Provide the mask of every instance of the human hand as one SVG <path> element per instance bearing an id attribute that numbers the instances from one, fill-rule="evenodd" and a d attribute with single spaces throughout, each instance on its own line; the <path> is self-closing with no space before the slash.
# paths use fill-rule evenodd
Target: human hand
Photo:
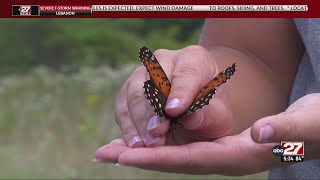
<path id="1" fill-rule="evenodd" d="M 168 172 L 192 174 L 211 174 L 234 175 L 242 175 L 255 173 L 264 171 L 272 168 L 288 166 L 293 163 L 281 163 L 279 157 L 272 155 L 272 148 L 281 141 L 285 140 L 300 141 L 305 141 L 305 148 L 306 160 L 319 158 L 320 142 L 320 137 L 319 133 L 320 123 L 319 119 L 320 115 L 319 109 L 320 105 L 320 93 L 314 93 L 301 98 L 294 103 L 284 112 L 277 115 L 265 117 L 257 121 L 252 127 L 237 135 L 224 137 L 210 142 L 199 142 L 178 146 L 163 146 L 151 148 L 131 148 L 126 146 L 123 140 L 118 139 L 98 149 L 96 153 L 96 159 L 100 161 L 106 161 L 116 163 L 127 166 L 132 166 L 140 168 Z"/>
<path id="2" fill-rule="evenodd" d="M 166 73 L 172 84 L 165 111 L 169 115 L 174 117 L 183 113 L 191 104 L 195 96 L 203 86 L 215 77 L 219 72 L 218 68 L 213 58 L 209 52 L 200 46 L 191 46 L 177 51 L 163 50 L 159 50 L 154 53 Z M 130 147 L 155 146 L 165 144 L 166 139 L 165 135 L 169 127 L 169 121 L 162 119 L 156 116 L 151 106 L 144 96 L 143 82 L 147 80 L 148 75 L 145 67 L 141 66 L 134 72 L 124 84 L 120 90 L 116 100 L 116 120 L 121 129 L 126 144 Z M 176 128 L 167 141 L 171 144 L 184 144 L 196 141 L 205 141 L 212 140 L 227 135 L 232 134 L 234 129 L 234 123 L 233 114 L 230 109 L 227 90 L 218 87 L 218 92 L 209 105 L 179 121 L 185 128 Z"/>
<path id="3" fill-rule="evenodd" d="M 118 163 L 119 165 L 126 166 L 131 166 L 144 169 L 166 172 L 190 174 L 210 174 L 233 175 L 241 175 L 250 174 L 267 170 L 276 165 L 284 165 L 280 161 L 279 157 L 275 157 L 272 153 L 272 149 L 275 144 L 265 144 L 261 145 L 253 142 L 250 136 L 250 129 L 248 129 L 239 135 L 231 136 L 227 136 L 216 140 L 212 142 L 197 142 L 189 144 L 177 146 L 161 146 L 150 148 L 133 148 L 127 147 L 123 139 L 118 139 L 98 149 L 95 157 L 98 162 Z"/>
<path id="4" fill-rule="evenodd" d="M 252 138 L 255 142 L 264 143 L 271 143 L 273 142 L 278 143 L 283 140 L 292 141 L 305 141 L 305 149 L 306 159 L 313 159 L 320 158 L 320 136 L 319 132 L 320 126 L 320 93 L 314 93 L 302 97 L 295 102 L 287 108 L 284 112 L 277 115 L 266 117 L 261 119 L 254 124 L 251 129 L 251 134 Z"/>

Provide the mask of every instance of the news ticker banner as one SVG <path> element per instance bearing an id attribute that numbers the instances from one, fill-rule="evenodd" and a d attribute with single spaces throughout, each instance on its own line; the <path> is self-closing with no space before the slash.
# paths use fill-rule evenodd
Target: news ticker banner
<path id="1" fill-rule="evenodd" d="M 279 17 L 293 18 L 320 17 L 320 0 L 238 0 L 196 0 L 186 0 L 182 1 L 174 0 L 89 0 L 85 1 L 81 0 L 66 0 L 62 1 L 42 0 L 1 0 L 0 5 L 0 17 L 27 18 L 32 18 L 63 17 L 61 18 L 72 17 L 115 18 L 125 18 L 129 17 L 138 18 L 198 18 L 221 17 L 244 18 L 258 17 L 281 18 Z"/>
<path id="2" fill-rule="evenodd" d="M 92 7 L 92 11 L 307 11 L 308 9 L 308 5 L 93 5 Z"/>
<path id="3" fill-rule="evenodd" d="M 12 5 L 12 16 L 92 16 L 94 12 L 119 11 L 131 11 L 135 12 L 156 11 L 160 11 L 164 12 L 171 11 L 179 12 L 192 11 L 205 11 L 209 12 L 216 11 L 260 11 L 267 12 L 271 11 L 282 12 L 286 11 L 288 12 L 297 11 L 299 12 L 304 11 L 308 11 L 308 5 L 90 5 L 52 5 Z"/>
<path id="4" fill-rule="evenodd" d="M 0 17 L 25 18 L 37 18 L 58 17 L 62 18 L 71 17 L 116 18 L 125 18 L 129 17 L 138 18 L 198 18 L 221 17 L 231 17 L 235 18 L 248 17 L 261 17 L 278 18 L 282 17 L 293 18 L 320 17 L 320 0 L 238 0 L 196 0 L 186 0 L 182 1 L 174 0 L 89 0 L 85 1 L 81 0 L 66 0 L 62 1 L 42 0 L 1 0 L 0 5 Z"/>

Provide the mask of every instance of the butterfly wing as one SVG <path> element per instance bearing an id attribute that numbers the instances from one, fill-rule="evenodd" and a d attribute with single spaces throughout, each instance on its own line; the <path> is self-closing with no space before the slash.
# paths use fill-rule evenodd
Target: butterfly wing
<path id="1" fill-rule="evenodd" d="M 166 102 L 168 96 L 171 88 L 171 84 L 168 78 L 157 59 L 149 49 L 145 47 L 141 47 L 143 48 L 140 48 L 139 55 L 140 60 L 142 61 L 148 72 L 152 83 L 155 89 L 157 89 L 161 94 L 163 98 L 164 102 Z"/>
<path id="2" fill-rule="evenodd" d="M 159 91 L 154 85 L 151 81 L 152 80 L 146 80 L 148 81 L 144 82 L 144 93 L 147 99 L 148 99 L 150 103 L 153 107 L 156 114 L 161 117 L 165 117 L 166 116 L 164 110 L 165 104 L 166 102 L 162 95 Z"/>
<path id="3" fill-rule="evenodd" d="M 236 70 L 236 64 L 233 64 L 233 65 L 229 67 L 220 73 L 212 80 L 198 93 L 193 101 L 193 102 L 189 109 L 184 114 L 184 115 L 188 115 L 200 109 L 206 105 L 208 105 L 210 100 L 212 97 L 216 92 L 216 88 L 223 84 L 233 75 Z"/>
<path id="4" fill-rule="evenodd" d="M 153 107 L 157 115 L 161 117 L 165 117 L 168 119 L 173 119 L 176 124 L 178 117 L 174 118 L 167 115 L 164 110 L 167 99 L 171 89 L 171 85 L 169 80 L 157 59 L 149 49 L 145 47 L 142 47 L 139 52 L 139 58 L 143 63 L 149 73 L 150 79 L 144 82 L 144 87 L 145 95 Z M 183 116 L 188 115 L 196 111 L 209 104 L 209 102 L 212 97 L 216 92 L 216 88 L 225 83 L 233 75 L 236 70 L 236 65 L 234 64 L 220 73 L 212 80 L 198 93 L 194 99 L 192 104 L 188 110 L 179 117 Z"/>

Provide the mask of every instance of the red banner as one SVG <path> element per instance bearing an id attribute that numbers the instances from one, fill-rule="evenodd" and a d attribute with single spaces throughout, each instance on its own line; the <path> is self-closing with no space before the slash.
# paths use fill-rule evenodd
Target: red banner
<path id="1" fill-rule="evenodd" d="M 220 17 L 231 17 L 233 18 L 254 17 L 291 18 L 320 17 L 320 0 L 263 0 L 258 1 L 248 0 L 200 0 L 196 1 L 192 0 L 177 1 L 167 0 L 111 0 L 94 0 L 90 1 L 76 0 L 61 1 L 43 0 L 2 0 L 0 6 L 0 17 L 5 18 L 13 17 L 16 18 L 45 18 L 50 17 L 73 18 L 77 17 L 110 18 L 123 18 L 127 17 L 134 18 L 197 18 Z"/>
<path id="2" fill-rule="evenodd" d="M 39 10 L 40 10 L 39 13 L 40 16 L 91 16 L 92 14 L 92 9 L 91 11 L 92 6 L 90 5 L 40 5 Z"/>

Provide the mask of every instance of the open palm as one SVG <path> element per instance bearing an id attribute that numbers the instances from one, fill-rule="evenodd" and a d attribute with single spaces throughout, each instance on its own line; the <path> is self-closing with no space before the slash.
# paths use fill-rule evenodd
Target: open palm
<path id="1" fill-rule="evenodd" d="M 238 135 L 224 137 L 211 142 L 199 142 L 178 146 L 162 146 L 151 148 L 131 148 L 126 146 L 125 142 L 121 139 L 114 140 L 109 144 L 102 147 L 96 152 L 96 159 L 104 160 L 126 166 L 132 166 L 144 169 L 161 171 L 166 172 L 170 172 L 192 174 L 211 174 L 213 173 L 225 175 L 242 175 L 265 171 L 272 167 L 280 165 L 280 159 L 276 157 L 272 154 L 272 149 L 275 144 L 258 144 L 252 141 L 249 128 L 242 133 Z"/>

